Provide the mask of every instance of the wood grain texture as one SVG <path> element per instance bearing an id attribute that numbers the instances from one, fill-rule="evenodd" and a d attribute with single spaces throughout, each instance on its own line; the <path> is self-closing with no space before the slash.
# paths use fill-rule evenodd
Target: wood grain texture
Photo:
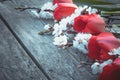
<path id="1" fill-rule="evenodd" d="M 3 18 L 6 20 L 10 27 L 13 31 L 16 34 L 23 44 L 22 46 L 25 46 L 31 53 L 39 63 L 52 80 L 95 80 L 97 79 L 97 75 L 92 75 L 91 73 L 90 66 L 88 65 L 80 67 L 82 68 L 77 68 L 77 64 L 78 65 L 81 63 L 79 62 L 85 60 L 83 61 L 89 62 L 88 58 L 86 56 L 88 55 L 84 55 L 78 52 L 78 51 L 71 47 L 71 48 L 65 50 L 63 49 L 59 49 L 55 46 L 54 46 L 52 42 L 53 42 L 52 36 L 48 35 L 42 36 L 38 35 L 38 32 L 42 30 L 43 30 L 44 25 L 47 23 L 53 23 L 53 20 L 48 20 L 38 19 L 32 16 L 27 12 L 29 11 L 21 12 L 17 11 L 13 8 L 16 7 L 16 4 L 14 4 L 11 2 L 7 2 L 3 4 L 0 4 L 0 14 L 2 14 Z"/>
<path id="2" fill-rule="evenodd" d="M 19 44 L 15 39 L 14 37 L 3 23 L 0 19 L 0 80 L 47 80 L 46 78 L 38 68 L 29 57 L 22 48 Z"/>

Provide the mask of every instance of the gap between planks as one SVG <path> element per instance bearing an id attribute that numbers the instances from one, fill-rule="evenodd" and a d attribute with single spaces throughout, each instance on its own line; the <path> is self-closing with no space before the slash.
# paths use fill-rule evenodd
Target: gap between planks
<path id="1" fill-rule="evenodd" d="M 22 47 L 25 51 L 35 64 L 42 72 L 48 80 L 52 80 L 51 79 L 48 75 L 44 70 L 37 60 L 35 58 L 31 53 L 26 47 L 21 40 L 20 38 L 19 40 L 19 38 L 11 28 L 9 24 L 7 22 L 2 16 L 0 13 L 0 18 L 3 22 L 5 25 L 9 30 L 12 34 Z"/>

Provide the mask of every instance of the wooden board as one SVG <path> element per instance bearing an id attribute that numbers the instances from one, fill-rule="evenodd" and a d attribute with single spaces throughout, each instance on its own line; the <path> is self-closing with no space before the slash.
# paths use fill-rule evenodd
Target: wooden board
<path id="1" fill-rule="evenodd" d="M 88 55 L 84 55 L 80 53 L 74 49 L 72 47 L 66 50 L 62 49 L 58 49 L 57 47 L 53 45 L 52 36 L 46 35 L 47 36 L 42 36 L 38 35 L 38 32 L 42 30 L 44 25 L 47 23 L 50 23 L 54 20 L 48 20 L 38 19 L 31 16 L 27 11 L 23 12 L 16 11 L 14 8 L 15 6 L 16 5 L 11 2 L 7 2 L 3 4 L 2 2 L 0 5 L 0 13 L 3 17 L 11 29 L 14 33 L 14 34 L 18 36 L 18 40 L 22 41 L 20 43 L 24 48 L 28 50 L 28 54 L 33 54 L 29 56 L 33 56 L 36 60 L 42 67 L 48 75 L 49 76 L 51 80 L 95 80 L 97 79 L 97 75 L 92 75 L 91 73 L 90 66 L 88 65 L 84 66 L 80 68 L 77 68 L 77 67 L 80 63 L 80 62 L 84 60 L 84 61 L 89 62 L 87 57 L 86 56 Z"/>
<path id="2" fill-rule="evenodd" d="M 33 62 L 31 59 L 22 48 L 19 44 L 14 37 L 3 23 L 0 19 L 0 80 L 47 80 L 47 79 L 39 69 Z"/>

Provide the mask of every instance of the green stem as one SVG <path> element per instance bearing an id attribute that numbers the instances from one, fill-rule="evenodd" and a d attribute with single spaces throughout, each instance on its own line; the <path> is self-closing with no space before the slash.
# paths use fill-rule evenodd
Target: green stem
<path id="1" fill-rule="evenodd" d="M 49 30 L 45 30 L 43 31 L 42 31 L 37 34 L 42 35 L 43 35 L 50 32 Z"/>
<path id="2" fill-rule="evenodd" d="M 107 15 L 120 15 L 120 11 L 110 11 L 112 12 L 107 11 L 103 11 L 100 13 Z"/>

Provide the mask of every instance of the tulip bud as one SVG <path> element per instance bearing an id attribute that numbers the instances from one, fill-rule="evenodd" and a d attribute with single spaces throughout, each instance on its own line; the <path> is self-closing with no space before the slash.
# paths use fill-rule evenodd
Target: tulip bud
<path id="1" fill-rule="evenodd" d="M 116 38 L 114 37 L 112 33 L 108 32 L 104 32 L 102 33 L 97 36 L 92 36 L 89 41 L 88 46 L 88 54 L 89 58 L 94 59 L 100 60 L 104 60 L 113 59 L 113 60 L 117 57 L 119 56 L 115 55 L 110 55 L 110 53 L 109 52 L 120 47 L 120 41 Z"/>
<path id="2" fill-rule="evenodd" d="M 100 33 L 105 31 L 105 23 L 103 19 L 97 14 L 87 14 L 85 15 L 81 15 L 75 18 L 74 21 L 74 25 L 73 26 L 74 30 L 76 30 L 78 32 L 82 32 L 89 33 L 95 35 L 101 34 Z"/>
<path id="3" fill-rule="evenodd" d="M 73 1 L 71 0 L 53 0 L 53 6 L 54 4 L 63 3 L 73 3 Z"/>
<path id="4" fill-rule="evenodd" d="M 117 58 L 113 63 L 109 64 L 104 67 L 102 72 L 99 76 L 99 79 L 97 80 L 120 80 L 120 58 Z"/>
<path id="5" fill-rule="evenodd" d="M 59 3 L 57 8 L 55 8 L 54 13 L 54 19 L 58 21 L 62 20 L 61 19 L 71 15 L 71 14 L 75 12 L 75 9 L 78 7 L 74 4 L 70 3 Z"/>

